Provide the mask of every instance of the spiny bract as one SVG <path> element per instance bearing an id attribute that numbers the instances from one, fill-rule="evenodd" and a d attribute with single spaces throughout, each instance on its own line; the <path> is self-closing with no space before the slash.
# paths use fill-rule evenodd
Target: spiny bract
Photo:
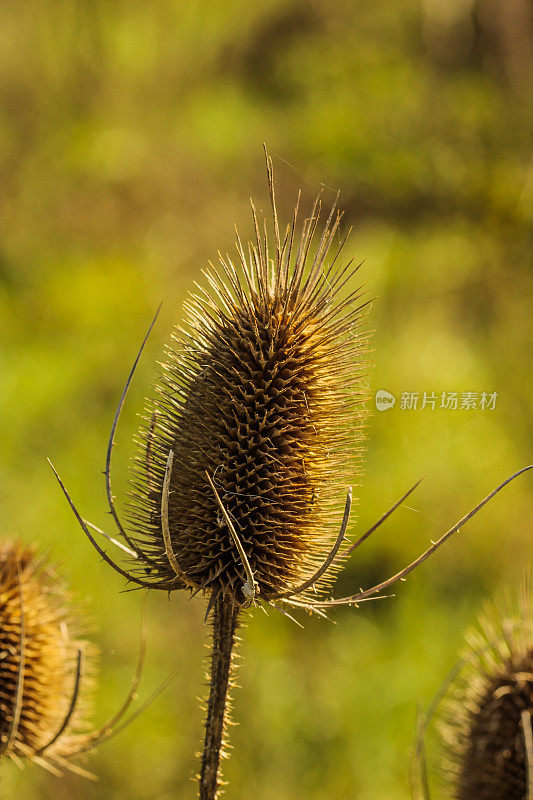
<path id="1" fill-rule="evenodd" d="M 481 633 L 471 635 L 469 648 L 465 655 L 465 665 L 445 696 L 440 727 L 443 739 L 443 769 L 441 773 L 447 796 L 459 800 L 524 800 L 530 797 L 528 790 L 533 756 L 532 722 L 533 718 L 533 621 L 530 584 L 525 581 L 517 602 L 507 598 L 503 611 L 494 606 L 482 621 Z"/>
<path id="2" fill-rule="evenodd" d="M 319 238 L 315 236 L 321 206 L 317 200 L 296 242 L 298 202 L 284 235 L 280 237 L 272 179 L 269 171 L 274 233 L 273 244 L 268 242 L 267 227 L 260 231 L 254 209 L 255 241 L 245 252 L 237 233 L 238 271 L 229 257 L 220 257 L 220 271 L 212 266 L 205 274 L 209 286 L 188 297 L 186 328 L 176 327 L 159 383 L 148 404 L 135 461 L 130 515 L 135 543 L 143 557 L 141 577 L 158 587 L 212 591 L 212 600 L 219 593 L 243 605 L 244 566 L 207 476 L 212 480 L 241 541 L 262 598 L 268 600 L 308 579 L 330 550 L 338 524 L 338 510 L 361 445 L 364 411 L 367 340 L 360 330 L 364 306 L 356 303 L 361 293 L 349 287 L 355 269 L 350 265 L 337 266 L 343 241 L 329 260 L 329 254 L 338 231 L 340 214 L 333 208 Z M 170 450 L 174 455 L 168 486 L 168 523 L 172 550 L 179 569 L 171 567 L 161 531 L 165 475 Z M 335 573 L 335 568 L 317 584 L 324 587 Z"/>
<path id="3" fill-rule="evenodd" d="M 81 702 L 69 713 L 79 674 L 80 657 L 83 656 L 85 675 L 93 672 L 96 652 L 93 646 L 80 637 L 87 625 L 78 612 L 73 611 L 64 584 L 45 559 L 37 556 L 32 548 L 17 544 L 3 543 L 0 548 L 0 752 L 15 759 L 22 757 L 36 760 L 49 766 L 62 764 L 63 757 L 71 754 L 77 732 L 84 729 L 87 703 L 86 681 Z"/>

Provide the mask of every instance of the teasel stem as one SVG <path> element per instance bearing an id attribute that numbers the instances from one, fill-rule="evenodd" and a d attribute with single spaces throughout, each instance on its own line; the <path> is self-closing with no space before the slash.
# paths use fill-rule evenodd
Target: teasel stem
<path id="1" fill-rule="evenodd" d="M 228 713 L 229 690 L 231 683 L 232 662 L 238 622 L 239 606 L 219 592 L 214 599 L 212 615 L 213 635 L 211 656 L 210 687 L 205 726 L 206 730 L 199 782 L 199 800 L 216 800 L 220 783 L 220 762 Z"/>

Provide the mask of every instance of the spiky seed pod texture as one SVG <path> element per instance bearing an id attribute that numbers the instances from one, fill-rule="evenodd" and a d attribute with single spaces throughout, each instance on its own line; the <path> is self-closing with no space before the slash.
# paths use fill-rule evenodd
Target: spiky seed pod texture
<path id="1" fill-rule="evenodd" d="M 268 600 L 310 577 L 330 550 L 338 520 L 338 510 L 360 451 L 363 432 L 367 341 L 360 329 L 364 312 L 350 283 L 355 268 L 338 265 L 340 247 L 331 255 L 341 216 L 333 210 L 320 234 L 315 238 L 320 204 L 314 206 L 297 241 L 297 207 L 291 225 L 280 236 L 272 186 L 274 237 L 270 245 L 266 231 L 260 231 L 254 211 L 256 239 L 245 251 L 237 234 L 240 276 L 229 255 L 206 272 L 207 289 L 200 287 L 187 299 L 185 327 L 175 326 L 161 377 L 148 407 L 135 462 L 130 516 L 135 542 L 151 560 L 148 578 L 155 585 L 220 593 L 238 605 L 244 602 L 245 569 L 206 474 L 210 476 L 239 535 L 262 598 Z M 168 516 L 171 543 L 180 574 L 171 567 L 163 542 L 161 512 L 164 479 L 169 451 L 174 453 L 168 493 Z M 317 587 L 325 587 L 336 572 L 333 568 Z"/>
<path id="2" fill-rule="evenodd" d="M 50 767 L 63 765 L 63 760 L 84 735 L 97 653 L 94 646 L 83 638 L 87 623 L 80 611 L 73 607 L 70 596 L 56 570 L 32 548 L 21 544 L 3 543 L 0 547 L 0 749 L 3 754 L 17 760 L 21 758 L 35 760 Z M 80 654 L 83 658 L 84 683 L 80 689 L 75 711 L 68 717 L 75 690 Z M 62 729 L 67 718 L 69 723 Z"/>
<path id="3" fill-rule="evenodd" d="M 468 648 L 464 654 L 464 666 L 457 677 L 450 685 L 441 704 L 442 709 L 439 727 L 441 735 L 442 770 L 440 776 L 445 796 L 457 800 L 530 800 L 533 780 L 533 742 L 532 738 L 533 706 L 533 610 L 530 581 L 525 580 L 514 598 L 509 592 L 502 602 L 489 608 L 480 622 L 480 630 L 470 635 Z"/>

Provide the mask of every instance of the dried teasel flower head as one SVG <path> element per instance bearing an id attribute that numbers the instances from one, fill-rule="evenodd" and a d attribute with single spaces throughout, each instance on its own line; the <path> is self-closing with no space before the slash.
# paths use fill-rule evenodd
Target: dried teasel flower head
<path id="1" fill-rule="evenodd" d="M 87 726 L 88 702 L 90 698 L 97 655 L 96 647 L 84 638 L 88 626 L 80 610 L 75 608 L 62 580 L 44 557 L 38 557 L 32 548 L 19 544 L 3 543 L 0 547 L 0 752 L 14 759 L 27 758 L 49 766 L 60 765 L 71 752 Z M 83 671 L 84 678 L 82 686 L 80 679 Z"/>
<path id="2" fill-rule="evenodd" d="M 344 491 L 362 440 L 367 340 L 360 330 L 364 306 L 357 302 L 361 293 L 350 286 L 354 270 L 350 265 L 337 268 L 339 252 L 332 254 L 341 215 L 333 209 L 315 242 L 320 207 L 317 201 L 297 238 L 297 207 L 288 230 L 280 236 L 271 181 L 274 223 L 273 244 L 269 245 L 266 228 L 261 232 L 254 212 L 256 239 L 246 253 L 237 234 L 240 275 L 229 257 L 220 257 L 220 268 L 206 271 L 208 290 L 199 287 L 186 304 L 186 325 L 175 328 L 162 374 L 148 408 L 135 462 L 132 514 L 135 541 L 150 560 L 150 582 L 220 593 L 240 604 L 246 603 L 247 561 L 261 597 L 267 600 L 312 576 L 331 548 L 336 534 L 329 525 L 332 510 Z M 161 530 L 167 524 L 175 568 L 170 561 Z M 227 518 L 232 522 L 246 556 L 240 555 Z"/>
<path id="3" fill-rule="evenodd" d="M 86 638 L 90 625 L 82 607 L 77 605 L 58 572 L 44 556 L 38 556 L 34 548 L 17 543 L 4 542 L 0 546 L 0 754 L 18 762 L 33 761 L 58 775 L 64 768 L 86 777 L 95 777 L 72 759 L 94 749 L 97 745 L 113 736 L 143 711 L 167 685 L 169 679 L 125 721 L 124 717 L 135 698 L 143 668 L 146 648 L 145 611 L 143 605 L 143 628 L 137 668 L 129 693 L 119 711 L 100 728 L 91 729 L 89 725 L 96 685 L 96 667 L 100 652 L 95 644 Z"/>
<path id="4" fill-rule="evenodd" d="M 531 800 L 533 784 L 533 608 L 530 580 L 524 579 L 518 591 L 513 594 L 509 591 L 502 600 L 487 607 L 477 629 L 469 634 L 467 647 L 456 673 L 445 690 L 436 713 L 436 727 L 440 742 L 435 757 L 439 764 L 438 776 L 443 796 L 459 800 Z"/>

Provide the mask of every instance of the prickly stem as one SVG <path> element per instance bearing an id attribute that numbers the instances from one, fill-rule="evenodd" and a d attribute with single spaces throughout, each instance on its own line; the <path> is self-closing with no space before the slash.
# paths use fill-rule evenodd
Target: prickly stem
<path id="1" fill-rule="evenodd" d="M 228 713 L 228 696 L 236 631 L 238 623 L 239 607 L 219 593 L 214 603 L 212 614 L 213 637 L 212 644 L 210 674 L 210 686 L 205 725 L 205 738 L 201 766 L 199 785 L 199 800 L 216 800 L 220 783 L 220 761 Z"/>

